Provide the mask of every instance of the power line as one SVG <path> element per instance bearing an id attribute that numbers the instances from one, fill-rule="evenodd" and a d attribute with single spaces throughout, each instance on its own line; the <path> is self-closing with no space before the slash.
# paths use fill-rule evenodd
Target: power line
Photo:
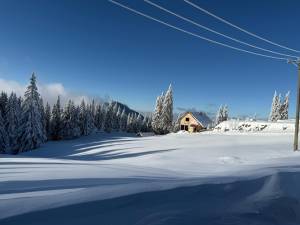
<path id="1" fill-rule="evenodd" d="M 182 32 L 198 38 L 209 42 L 212 43 L 233 49 L 238 51 L 248 53 L 250 54 L 268 58 L 280 60 L 288 60 L 287 58 L 279 57 L 272 56 L 259 53 L 250 51 L 240 48 L 235 47 L 230 45 L 207 38 L 196 34 L 170 24 L 155 18 L 136 10 L 129 7 L 113 0 L 107 0 L 114 4 L 119 6 L 127 10 L 135 13 L 139 15 L 149 19 L 157 22 L 166 26 Z"/>
<path id="2" fill-rule="evenodd" d="M 300 53 L 300 51 L 294 49 L 278 44 L 260 36 L 255 34 L 240 27 L 231 23 L 228 21 L 206 10 L 195 4 L 187 0 L 184 0 L 184 2 L 205 13 L 228 25 L 233 27 L 247 34 L 264 41 L 268 43 L 276 46 L 279 47 L 295 52 Z"/>
<path id="3" fill-rule="evenodd" d="M 271 53 L 283 56 L 295 58 L 299 58 L 297 56 L 286 54 L 274 51 L 260 47 L 253 45 L 237 39 L 224 34 L 205 26 L 198 23 L 185 17 L 171 11 L 157 4 L 152 2 L 149 0 L 143 0 L 147 3 L 168 13 L 177 17 L 194 25 L 201 28 L 213 33 L 221 36 L 244 45 L 257 49 Z"/>

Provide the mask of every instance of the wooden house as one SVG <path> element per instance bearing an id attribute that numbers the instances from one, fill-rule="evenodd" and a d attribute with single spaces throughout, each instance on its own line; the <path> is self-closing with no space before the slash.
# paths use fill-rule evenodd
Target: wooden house
<path id="1" fill-rule="evenodd" d="M 186 113 L 182 114 L 179 121 L 180 121 L 180 130 L 182 130 L 187 131 L 191 133 L 194 132 L 198 132 L 207 128 L 212 122 L 210 118 L 203 112 L 184 112 Z"/>

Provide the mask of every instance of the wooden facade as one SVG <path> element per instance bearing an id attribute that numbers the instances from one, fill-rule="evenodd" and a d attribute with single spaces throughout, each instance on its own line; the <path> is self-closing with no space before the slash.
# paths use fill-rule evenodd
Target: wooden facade
<path id="1" fill-rule="evenodd" d="M 184 130 L 190 132 L 190 133 L 197 132 L 198 132 L 206 128 L 207 127 L 204 127 L 198 119 L 194 116 L 192 112 L 187 112 L 183 114 L 180 120 L 180 130 Z"/>

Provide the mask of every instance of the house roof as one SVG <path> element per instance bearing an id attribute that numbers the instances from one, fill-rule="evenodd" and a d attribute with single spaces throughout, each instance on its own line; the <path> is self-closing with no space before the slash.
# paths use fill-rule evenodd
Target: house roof
<path id="1" fill-rule="evenodd" d="M 188 112 L 184 113 L 181 117 L 182 117 L 189 113 L 193 115 L 192 116 L 204 127 L 208 127 L 207 126 L 212 123 L 212 121 L 207 115 L 205 112 L 201 112 L 202 111 L 198 112 Z"/>

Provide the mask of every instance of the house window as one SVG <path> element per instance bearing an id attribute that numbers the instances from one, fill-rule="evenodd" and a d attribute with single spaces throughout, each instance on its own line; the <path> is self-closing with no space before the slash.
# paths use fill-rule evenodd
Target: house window
<path id="1" fill-rule="evenodd" d="M 186 122 L 189 122 L 189 118 L 186 118 Z"/>
<path id="2" fill-rule="evenodd" d="M 183 124 L 182 126 L 181 124 L 181 130 L 184 130 L 185 129 Z"/>
<path id="3" fill-rule="evenodd" d="M 186 124 L 184 127 L 185 132 L 186 131 L 188 131 L 188 126 Z"/>

